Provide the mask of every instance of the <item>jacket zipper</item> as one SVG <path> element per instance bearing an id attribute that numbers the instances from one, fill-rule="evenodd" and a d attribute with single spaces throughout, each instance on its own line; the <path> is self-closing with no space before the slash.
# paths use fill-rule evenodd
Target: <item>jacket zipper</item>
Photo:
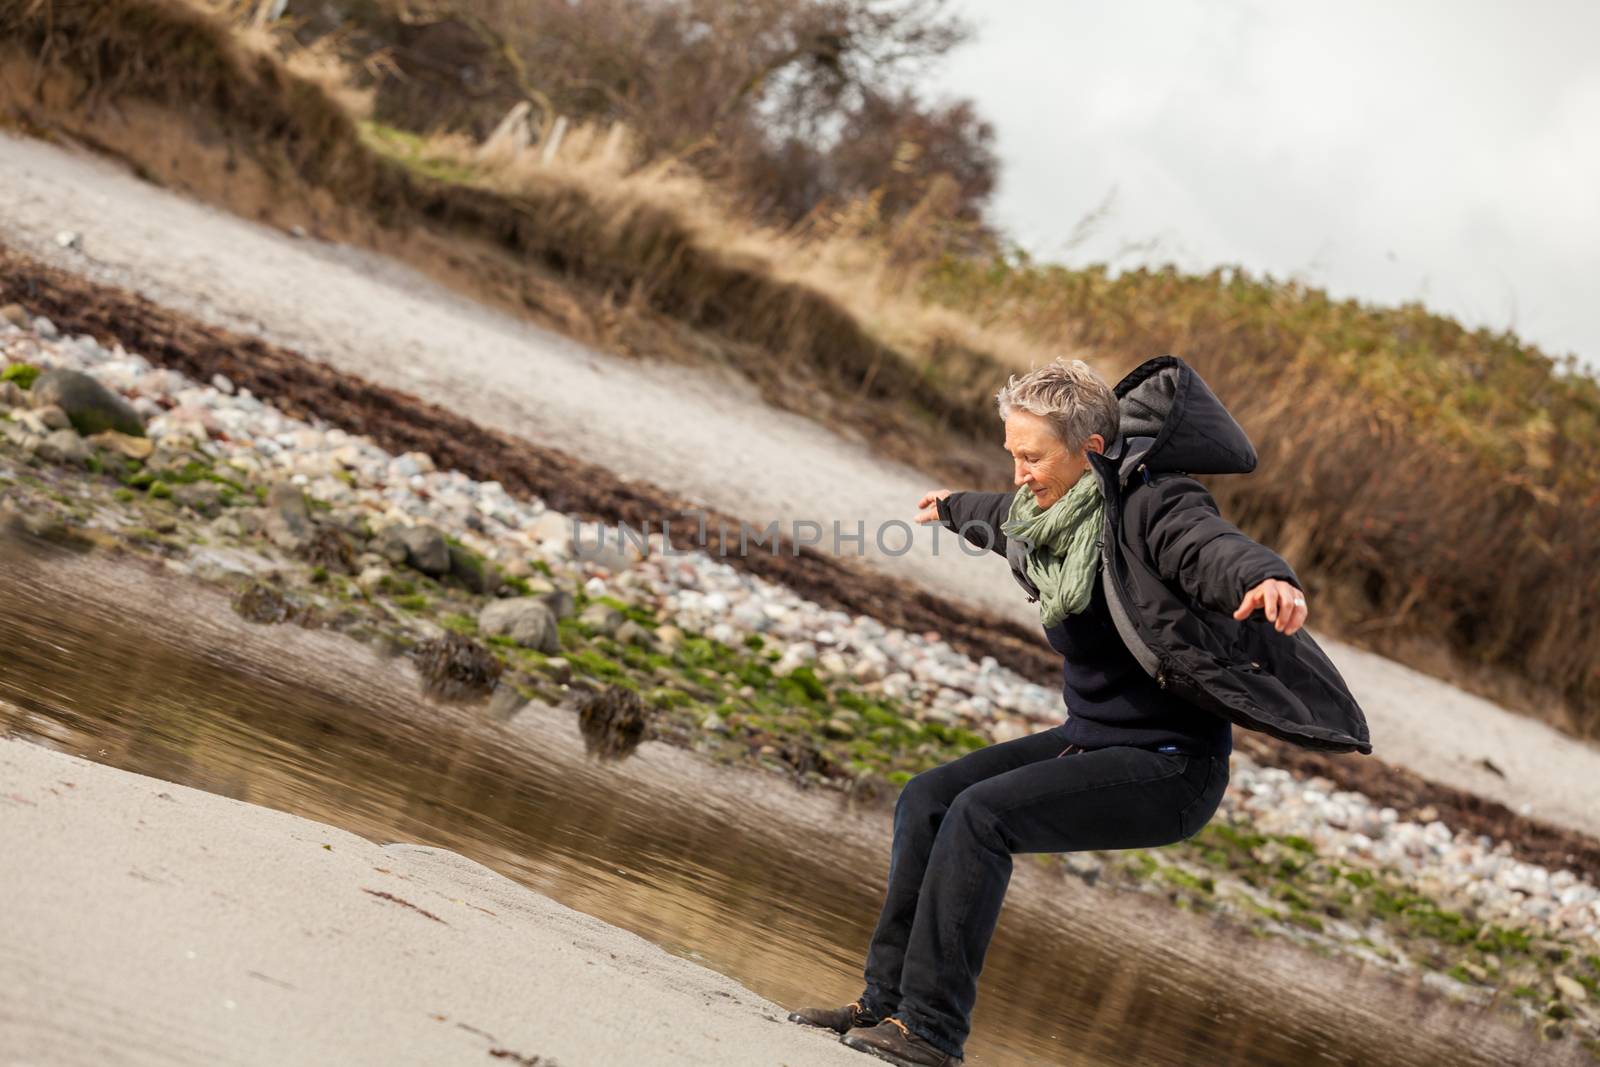
<path id="1" fill-rule="evenodd" d="M 1166 676 L 1164 666 L 1159 658 L 1137 632 L 1128 613 L 1119 588 L 1113 576 L 1112 555 L 1108 547 L 1109 538 L 1102 540 L 1102 579 L 1106 592 L 1107 605 L 1115 626 L 1131 653 L 1149 675 L 1155 678 L 1159 687 L 1166 688 Z"/>

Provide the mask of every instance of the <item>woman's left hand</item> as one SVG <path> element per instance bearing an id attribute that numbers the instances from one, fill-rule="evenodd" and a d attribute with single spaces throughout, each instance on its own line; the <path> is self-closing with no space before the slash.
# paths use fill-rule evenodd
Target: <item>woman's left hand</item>
<path id="1" fill-rule="evenodd" d="M 1307 617 L 1308 611 L 1303 593 L 1291 583 L 1277 579 L 1268 579 L 1248 591 L 1232 616 L 1236 619 L 1242 620 L 1249 617 L 1258 606 L 1264 608 L 1268 619 L 1274 622 L 1276 629 L 1286 635 L 1292 634 L 1301 627 Z"/>

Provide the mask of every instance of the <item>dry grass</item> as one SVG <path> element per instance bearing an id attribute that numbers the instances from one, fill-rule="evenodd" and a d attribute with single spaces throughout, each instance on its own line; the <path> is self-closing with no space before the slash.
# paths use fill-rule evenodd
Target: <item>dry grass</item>
<path id="1" fill-rule="evenodd" d="M 1506 335 L 1467 329 L 1418 307 L 1376 308 L 1330 300 L 1315 290 L 1221 271 L 1202 278 L 1149 270 L 1111 279 L 1102 272 L 949 263 L 929 283 L 929 295 L 980 319 L 1000 315 L 1042 337 L 1065 335 L 1108 356 L 1132 359 L 1154 351 L 1180 351 L 1223 396 L 1259 447 L 1260 471 L 1248 479 L 1213 479 L 1218 501 L 1241 526 L 1284 551 L 1319 594 L 1323 622 L 1353 641 L 1464 682 L 1589 735 L 1600 729 L 1600 627 L 1589 608 L 1600 596 L 1600 384 Z"/>
<path id="2" fill-rule="evenodd" d="M 1600 598 L 1600 407 L 1593 382 L 1557 375 L 1550 361 L 1512 339 L 1476 335 L 1418 309 L 1360 309 L 1290 285 L 1233 276 L 1144 272 L 1122 277 L 937 256 L 946 219 L 939 189 L 893 226 L 864 203 L 784 231 L 753 225 L 737 200 L 670 160 L 642 160 L 627 131 L 576 127 L 549 160 L 538 143 L 484 151 L 464 140 L 416 137 L 362 121 L 364 103 L 323 54 L 281 60 L 265 36 L 244 42 L 207 14 L 164 0 L 0 0 L 0 41 L 9 46 L 0 102 L 15 123 L 93 138 L 151 174 L 253 216 L 280 219 L 291 209 L 337 219 L 344 235 L 447 272 L 470 260 L 452 280 L 552 314 L 586 339 L 622 346 L 635 335 L 734 364 L 763 383 L 804 382 L 807 410 L 845 412 L 913 428 L 924 456 L 992 446 L 996 431 L 990 396 L 1007 371 L 1060 355 L 1082 354 L 1112 379 L 1142 358 L 1173 350 L 1192 362 L 1230 405 L 1259 446 L 1261 470 L 1251 478 L 1212 480 L 1229 517 L 1288 556 L 1315 591 L 1322 626 L 1546 715 L 1583 734 L 1600 730 L 1600 624 L 1586 608 Z"/>
<path id="3" fill-rule="evenodd" d="M 1065 354 L 1093 359 L 1095 353 L 1082 346 L 1046 343 L 996 322 L 981 326 L 969 315 L 927 300 L 923 294 L 927 272 L 938 264 L 919 240 L 931 222 L 942 219 L 941 188 L 936 187 L 909 216 L 891 225 L 881 222 L 871 203 L 858 203 L 790 229 L 758 224 L 739 204 L 675 158 L 644 160 L 635 134 L 622 125 L 567 127 L 555 153 L 547 155 L 545 141 L 532 138 L 524 144 L 493 141 L 482 146 L 460 135 L 416 136 L 367 124 L 368 140 L 376 149 L 426 173 L 497 192 L 509 198 L 537 196 L 554 184 L 583 190 L 608 216 L 621 221 L 644 209 L 669 216 L 695 246 L 715 252 L 731 265 L 835 302 L 874 337 L 920 366 L 939 366 L 942 354 L 955 350 L 978 352 L 1003 367 L 1025 369 Z M 803 331 L 805 321 L 789 323 L 790 330 Z"/>

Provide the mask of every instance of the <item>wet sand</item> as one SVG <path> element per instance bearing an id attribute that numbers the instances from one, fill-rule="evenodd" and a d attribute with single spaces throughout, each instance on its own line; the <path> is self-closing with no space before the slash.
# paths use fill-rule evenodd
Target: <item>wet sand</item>
<path id="1" fill-rule="evenodd" d="M 728 1065 L 785 1064 L 791 1067 L 858 1067 L 864 1058 L 825 1034 L 786 1022 L 783 1010 L 729 979 L 521 886 L 453 852 L 405 844 L 381 846 L 327 825 L 107 767 L 17 741 L 0 742 L 0 820 L 6 827 L 0 879 L 8 932 L 0 940 L 0 1046 L 6 1063 L 261 1064 L 452 1063 Z"/>

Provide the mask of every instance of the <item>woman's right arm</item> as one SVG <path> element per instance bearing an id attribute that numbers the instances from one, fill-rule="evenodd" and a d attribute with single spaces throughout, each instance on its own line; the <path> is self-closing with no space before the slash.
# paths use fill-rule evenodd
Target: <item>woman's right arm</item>
<path id="1" fill-rule="evenodd" d="M 937 521 L 978 547 L 990 549 L 1004 555 L 1007 547 L 1006 537 L 1001 531 L 1001 524 L 1007 517 L 1015 492 L 989 492 L 936 490 L 925 494 L 919 504 L 918 523 Z"/>

